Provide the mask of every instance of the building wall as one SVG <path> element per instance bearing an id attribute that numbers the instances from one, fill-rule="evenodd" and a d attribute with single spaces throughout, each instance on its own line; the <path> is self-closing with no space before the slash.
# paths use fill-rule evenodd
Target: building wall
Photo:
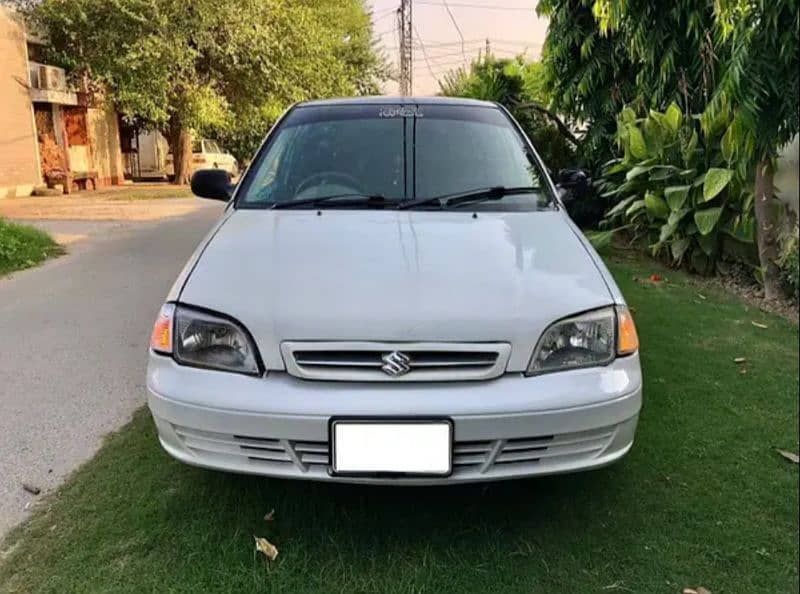
<path id="1" fill-rule="evenodd" d="M 41 183 L 37 142 L 33 117 L 33 110 L 28 88 L 28 70 L 25 31 L 9 10 L 0 5 L 0 198 L 24 195 L 30 195 L 34 186 Z"/>
<path id="2" fill-rule="evenodd" d="M 87 109 L 87 123 L 89 135 L 89 142 L 91 149 L 91 158 L 94 168 L 98 173 L 98 186 L 116 185 L 122 183 L 124 176 L 124 172 L 118 123 L 118 119 L 115 110 L 103 107 Z"/>
<path id="3" fill-rule="evenodd" d="M 157 177 L 165 175 L 166 171 L 166 157 L 169 151 L 169 144 L 162 134 L 156 131 L 150 131 L 148 132 L 139 132 L 138 137 L 140 176 L 145 177 Z"/>

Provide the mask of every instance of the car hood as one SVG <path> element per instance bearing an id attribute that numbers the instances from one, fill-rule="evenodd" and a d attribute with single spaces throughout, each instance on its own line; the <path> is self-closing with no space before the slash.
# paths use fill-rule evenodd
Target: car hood
<path id="1" fill-rule="evenodd" d="M 279 343 L 288 340 L 418 342 L 509 342 L 512 348 L 508 371 L 524 370 L 542 330 L 558 318 L 613 303 L 611 293 L 591 256 L 562 213 L 555 211 L 520 213 L 479 213 L 476 218 L 468 211 L 384 211 L 310 210 L 292 211 L 240 210 L 232 212 L 202 253 L 181 292 L 180 301 L 225 313 L 239 320 L 253 334 L 267 369 L 284 369 Z"/>

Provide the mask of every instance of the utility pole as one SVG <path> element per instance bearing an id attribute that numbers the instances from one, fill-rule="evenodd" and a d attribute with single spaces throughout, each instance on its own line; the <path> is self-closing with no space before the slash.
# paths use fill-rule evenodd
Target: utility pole
<path id="1" fill-rule="evenodd" d="M 412 41 L 413 37 L 412 4 L 412 0 L 401 0 L 401 4 L 397 11 L 399 38 L 400 67 L 399 80 L 400 91 L 401 95 L 407 96 L 413 94 L 413 56 Z"/>
<path id="2" fill-rule="evenodd" d="M 485 43 L 485 54 L 487 58 L 491 55 L 491 43 L 489 38 L 486 38 Z"/>

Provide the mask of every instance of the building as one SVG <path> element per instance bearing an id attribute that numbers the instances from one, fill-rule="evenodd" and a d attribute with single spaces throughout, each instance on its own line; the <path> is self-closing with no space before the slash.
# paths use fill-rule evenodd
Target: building
<path id="1" fill-rule="evenodd" d="M 28 83 L 28 63 L 26 37 L 23 27 L 9 10 L 0 5 L 0 198 L 9 196 L 30 195 L 34 187 L 42 183 L 41 172 L 33 108 Z"/>
<path id="2" fill-rule="evenodd" d="M 66 72 L 61 68 L 44 63 L 42 57 L 44 46 L 41 40 L 27 33 L 24 25 L 15 13 L 0 6 L 0 197 L 30 195 L 36 185 L 62 183 L 68 192 L 75 186 L 99 187 L 122 183 L 124 176 L 118 117 L 114 109 L 105 103 L 102 97 L 89 92 L 85 83 L 76 88 L 69 84 Z"/>

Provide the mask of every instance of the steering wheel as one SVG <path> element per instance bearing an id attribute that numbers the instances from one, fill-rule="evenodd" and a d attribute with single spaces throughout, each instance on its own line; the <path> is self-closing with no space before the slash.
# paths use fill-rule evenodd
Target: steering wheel
<path id="1" fill-rule="evenodd" d="M 353 193 L 363 193 L 360 183 L 352 176 L 343 172 L 333 171 L 323 171 L 311 175 L 298 184 L 295 195 L 299 196 L 308 188 L 325 183 L 337 182 L 343 186 L 353 190 Z"/>

